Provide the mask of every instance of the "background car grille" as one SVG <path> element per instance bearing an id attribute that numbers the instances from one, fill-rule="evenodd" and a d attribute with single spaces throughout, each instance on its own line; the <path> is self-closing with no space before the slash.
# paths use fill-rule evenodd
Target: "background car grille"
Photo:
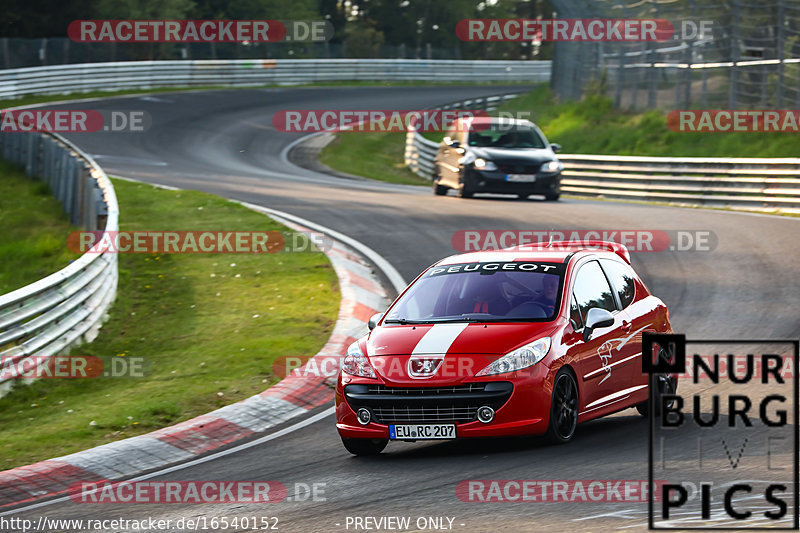
<path id="1" fill-rule="evenodd" d="M 506 173 L 529 174 L 534 174 L 538 173 L 541 165 L 538 163 L 534 164 L 524 163 L 514 164 L 516 163 L 504 163 L 498 165 L 499 170 Z"/>
<path id="2" fill-rule="evenodd" d="M 497 410 L 510 398 L 514 386 L 509 382 L 492 382 L 490 383 L 474 383 L 441 387 L 391 387 L 383 385 L 348 385 L 345 389 L 345 396 L 349 405 L 355 410 L 365 407 L 371 410 L 374 421 L 384 424 L 407 423 L 466 423 L 476 420 L 478 407 L 487 405 Z"/>

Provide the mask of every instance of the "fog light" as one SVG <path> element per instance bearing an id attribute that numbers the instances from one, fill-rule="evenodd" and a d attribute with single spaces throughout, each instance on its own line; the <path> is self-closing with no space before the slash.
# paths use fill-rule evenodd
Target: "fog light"
<path id="1" fill-rule="evenodd" d="M 357 417 L 360 424 L 365 425 L 369 424 L 371 419 L 371 414 L 369 410 L 365 408 L 360 408 L 357 412 Z"/>
<path id="2" fill-rule="evenodd" d="M 494 419 L 495 413 L 494 409 L 488 406 L 483 406 L 478 409 L 477 414 L 478 420 L 483 423 L 490 423 Z"/>

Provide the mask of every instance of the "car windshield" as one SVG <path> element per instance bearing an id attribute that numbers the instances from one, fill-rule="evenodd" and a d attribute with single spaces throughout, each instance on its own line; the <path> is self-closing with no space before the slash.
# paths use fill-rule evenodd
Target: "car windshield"
<path id="1" fill-rule="evenodd" d="M 554 319 L 560 304 L 563 264 L 522 261 L 502 262 L 465 263 L 432 267 L 408 289 L 387 314 L 385 323 L 420 323 L 470 321 L 482 322 L 501 321 L 548 321 Z"/>
<path id="2" fill-rule="evenodd" d="M 477 126 L 475 130 L 471 130 L 469 134 L 468 141 L 469 146 L 480 147 L 509 148 L 529 148 L 542 149 L 546 147 L 545 141 L 534 128 L 524 125 L 515 125 L 496 123 L 491 123 L 493 124 Z"/>

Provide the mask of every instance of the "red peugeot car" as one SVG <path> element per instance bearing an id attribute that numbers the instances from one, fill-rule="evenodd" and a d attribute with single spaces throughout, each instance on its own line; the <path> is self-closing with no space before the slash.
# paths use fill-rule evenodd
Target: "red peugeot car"
<path id="1" fill-rule="evenodd" d="M 385 312 L 370 319 L 370 333 L 350 346 L 340 371 L 335 396 L 338 431 L 347 450 L 356 455 L 379 454 L 390 440 L 416 440 L 544 434 L 556 444 L 571 440 L 579 423 L 635 406 L 646 415 L 649 377 L 642 373 L 642 332 L 672 332 L 666 305 L 651 293 L 631 267 L 627 248 L 617 243 L 595 241 L 580 243 L 561 242 L 455 255 L 437 262 L 419 275 Z M 676 376 L 658 376 L 658 393 L 673 393 L 677 385 Z"/>

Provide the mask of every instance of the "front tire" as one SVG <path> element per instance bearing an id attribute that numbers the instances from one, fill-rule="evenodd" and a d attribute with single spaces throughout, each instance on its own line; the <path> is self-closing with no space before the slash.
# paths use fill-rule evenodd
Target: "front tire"
<path id="1" fill-rule="evenodd" d="M 460 179 L 460 185 L 458 191 L 458 196 L 461 198 L 472 198 L 474 194 L 474 190 L 470 185 L 471 178 L 466 169 L 465 168 L 462 172 Z"/>
<path id="2" fill-rule="evenodd" d="M 433 181 L 433 189 L 434 195 L 438 196 L 442 196 L 446 195 L 449 189 L 449 188 L 445 186 L 439 185 L 439 181 L 438 179 Z"/>
<path id="3" fill-rule="evenodd" d="M 578 394 L 577 385 L 574 377 L 565 367 L 558 371 L 554 380 L 549 421 L 546 437 L 552 444 L 562 444 L 571 440 L 576 430 L 578 417 Z"/>
<path id="4" fill-rule="evenodd" d="M 388 439 L 376 439 L 346 438 L 342 437 L 342 442 L 347 451 L 354 455 L 362 456 L 379 455 L 388 443 Z"/>
<path id="5" fill-rule="evenodd" d="M 558 201 L 560 197 L 560 193 L 548 193 L 546 194 L 545 195 L 545 200 L 548 201 Z"/>

